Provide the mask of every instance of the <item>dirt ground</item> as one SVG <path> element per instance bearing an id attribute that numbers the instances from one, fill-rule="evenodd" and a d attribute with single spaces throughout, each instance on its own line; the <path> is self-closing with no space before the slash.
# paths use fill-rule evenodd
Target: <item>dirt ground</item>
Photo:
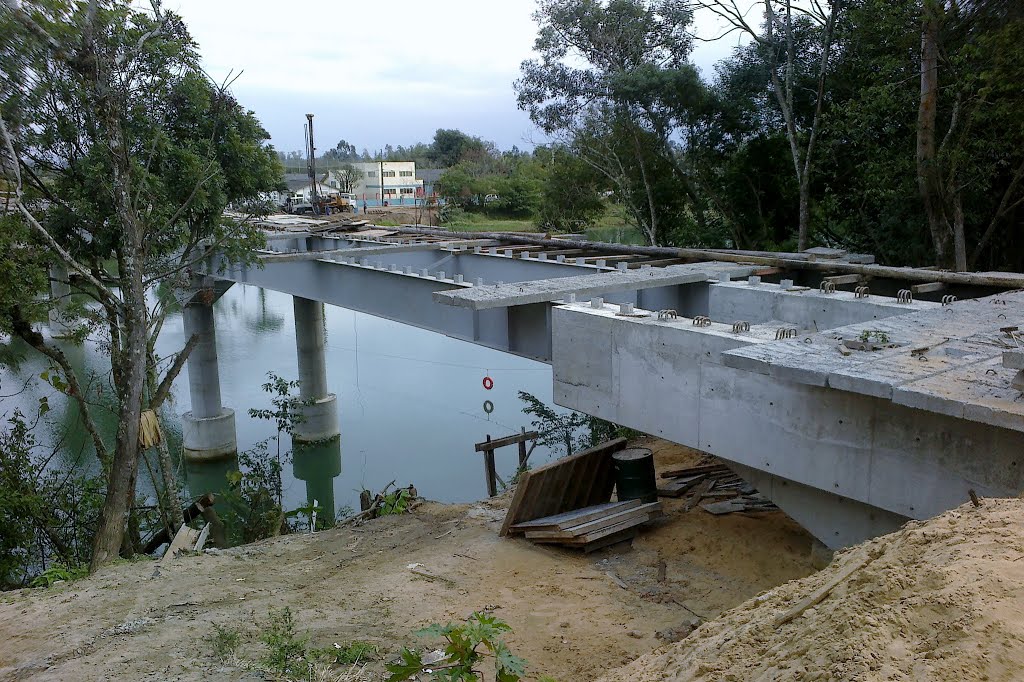
<path id="1" fill-rule="evenodd" d="M 423 504 L 410 514 L 373 520 L 360 527 L 283 537 L 228 550 L 178 558 L 161 566 L 151 559 L 111 566 L 92 577 L 46 589 L 21 590 L 0 595 L 0 679 L 77 680 L 145 680 L 263 679 L 261 674 L 213 658 L 211 640 L 215 624 L 248 633 L 240 655 L 255 660 L 261 651 L 254 634 L 271 609 L 290 607 L 300 631 L 308 632 L 315 647 L 360 640 L 376 644 L 389 661 L 402 645 L 426 645 L 410 633 L 430 623 L 462 619 L 485 608 L 509 623 L 514 631 L 507 639 L 512 651 L 527 660 L 530 680 L 546 674 L 562 682 L 590 681 L 664 644 L 655 633 L 675 628 L 688 632 L 694 618 L 709 619 L 776 585 L 811 574 L 810 537 L 782 512 L 713 516 L 699 509 L 681 513 L 681 501 L 666 500 L 666 513 L 629 546 L 622 544 L 588 555 L 496 536 L 510 496 L 472 505 Z M 652 442 L 658 468 L 697 461 L 700 455 L 663 442 Z M 412 573 L 410 563 L 444 580 L 431 580 Z M 666 561 L 666 581 L 658 582 L 659 561 Z"/>

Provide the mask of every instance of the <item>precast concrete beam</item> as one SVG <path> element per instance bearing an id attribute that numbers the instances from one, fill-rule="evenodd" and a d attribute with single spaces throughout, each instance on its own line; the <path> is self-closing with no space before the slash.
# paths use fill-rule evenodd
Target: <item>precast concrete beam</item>
<path id="1" fill-rule="evenodd" d="M 697 263 L 656 268 L 605 272 L 568 278 L 541 279 L 492 287 L 440 292 L 434 293 L 434 300 L 445 305 L 469 308 L 473 310 L 516 306 L 562 300 L 573 294 L 580 298 L 696 283 L 728 273 L 734 276 L 745 276 L 755 268 L 728 263 Z"/>
<path id="2" fill-rule="evenodd" d="M 773 477 L 771 490 L 784 490 L 778 503 L 831 547 L 859 541 L 871 533 L 884 532 L 905 518 L 927 518 L 965 502 L 971 489 L 984 496 L 1015 496 L 1024 486 L 1024 433 L 1012 427 L 1016 402 L 989 392 L 989 423 L 968 412 L 939 409 L 957 382 L 943 381 L 936 375 L 930 404 L 902 405 L 898 396 L 888 399 L 831 388 L 813 378 L 825 361 L 811 353 L 800 361 L 801 341 L 774 341 L 773 323 L 738 332 L 720 322 L 696 327 L 690 320 L 623 317 L 607 306 L 564 305 L 552 310 L 553 397 L 557 404 L 692 447 Z M 773 350 L 780 346 L 793 348 L 790 378 L 731 365 L 737 355 Z M 974 372 L 962 382 L 982 391 L 986 380 L 1008 382 L 1013 369 L 999 367 L 1001 356 L 957 370 Z M 842 359 L 833 338 L 828 350 Z"/>

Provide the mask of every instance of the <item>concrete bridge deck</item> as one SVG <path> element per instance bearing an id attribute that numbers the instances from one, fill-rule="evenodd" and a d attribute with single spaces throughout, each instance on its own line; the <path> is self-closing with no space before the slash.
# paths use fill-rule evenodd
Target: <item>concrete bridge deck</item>
<path id="1" fill-rule="evenodd" d="M 644 250 L 539 240 L 539 244 L 514 244 L 489 236 L 479 239 L 376 231 L 369 237 L 352 234 L 272 233 L 260 267 L 234 267 L 211 259 L 205 272 L 220 281 L 249 283 L 294 295 L 302 334 L 317 335 L 312 301 L 354 309 L 552 364 L 556 403 L 720 456 L 830 547 L 844 546 L 893 529 L 908 519 L 928 517 L 965 501 L 971 489 L 982 495 L 1017 495 L 1024 487 L 1019 459 L 1024 449 L 1024 405 L 1021 401 L 1017 337 L 1011 329 L 1024 322 L 1024 292 L 1001 293 L 1021 276 L 1006 272 L 978 283 L 960 273 L 933 274 L 948 281 L 922 285 L 922 271 L 871 266 L 871 258 L 830 250 L 815 254 L 790 254 L 776 266 L 766 256 L 713 252 L 724 261 L 698 260 L 684 250 Z M 298 339 L 300 374 L 314 378 L 311 397 L 333 410 L 333 396 L 322 382 L 323 348 Z M 874 289 L 894 295 L 868 294 L 863 285 Z M 965 298 L 948 305 L 954 292 Z"/>

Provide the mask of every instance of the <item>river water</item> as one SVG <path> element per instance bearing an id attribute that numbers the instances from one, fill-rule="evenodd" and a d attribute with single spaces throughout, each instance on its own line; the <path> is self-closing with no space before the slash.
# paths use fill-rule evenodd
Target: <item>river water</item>
<path id="1" fill-rule="evenodd" d="M 523 413 L 517 391 L 524 390 L 551 404 L 551 367 L 410 326 L 326 305 L 325 316 L 329 389 L 338 395 L 341 430 L 340 442 L 299 452 L 284 468 L 284 502 L 289 510 L 316 500 L 326 511 L 348 506 L 358 510 L 358 491 L 364 487 L 376 492 L 394 479 L 399 487 L 414 483 L 423 497 L 446 502 L 465 502 L 487 497 L 482 457 L 472 446 L 489 435 L 496 438 L 530 427 L 530 418 Z M 248 408 L 270 408 L 270 397 L 260 389 L 270 371 L 291 380 L 297 377 L 292 301 L 287 294 L 236 284 L 214 305 L 223 405 L 235 409 L 239 449 L 275 434 L 272 423 L 248 417 Z M 52 465 L 94 470 L 99 466 L 80 423 L 77 407 L 38 377 L 48 366 L 38 352 L 11 345 L 25 357 L 16 370 L 0 370 L 0 414 L 9 415 L 17 408 L 32 416 L 41 397 L 47 396 L 51 409 L 36 430 L 41 457 L 56 449 Z M 61 342 L 81 376 L 94 375 L 90 395 L 99 405 L 107 404 L 109 366 L 97 341 L 78 346 Z M 226 472 L 238 466 L 230 461 L 203 465 L 185 463 L 178 469 L 190 497 L 224 488 Z M 191 409 L 185 372 L 177 380 L 165 415 L 172 454 L 180 452 L 180 414 Z M 158 343 L 158 353 L 168 357 L 184 344 L 181 315 L 169 316 Z M 515 446 L 497 451 L 498 474 L 507 481 L 518 464 Z M 115 416 L 100 405 L 93 411 L 101 429 L 112 436 L 116 427 Z M 529 460 L 534 467 L 548 461 L 553 454 L 539 446 Z M 139 477 L 139 494 L 151 495 L 153 487 L 144 466 Z M 494 379 L 492 391 L 482 386 L 484 376 Z M 488 415 L 483 406 L 488 399 L 494 408 Z"/>

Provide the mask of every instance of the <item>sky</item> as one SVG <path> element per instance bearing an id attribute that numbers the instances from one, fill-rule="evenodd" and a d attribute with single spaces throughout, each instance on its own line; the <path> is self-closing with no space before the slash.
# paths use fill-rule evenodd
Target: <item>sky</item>
<path id="1" fill-rule="evenodd" d="M 303 150 L 305 113 L 314 113 L 317 148 L 322 153 L 344 138 L 361 150 L 431 141 L 437 128 L 455 128 L 494 142 L 501 148 L 529 148 L 545 139 L 517 107 L 512 82 L 518 77 L 520 62 L 531 57 L 536 26 L 531 17 L 537 0 L 386 0 L 374 2 L 304 1 L 294 4 L 275 0 L 166 0 L 165 7 L 181 14 L 198 44 L 208 74 L 218 81 L 241 72 L 231 89 L 242 105 L 254 111 L 271 135 L 274 146 L 282 151 Z M 712 74 L 712 64 L 728 55 L 737 43 L 736 35 L 714 42 L 698 42 L 691 58 L 707 77 Z M 695 21 L 697 35 L 710 37 L 717 32 L 713 17 L 698 15 Z"/>

